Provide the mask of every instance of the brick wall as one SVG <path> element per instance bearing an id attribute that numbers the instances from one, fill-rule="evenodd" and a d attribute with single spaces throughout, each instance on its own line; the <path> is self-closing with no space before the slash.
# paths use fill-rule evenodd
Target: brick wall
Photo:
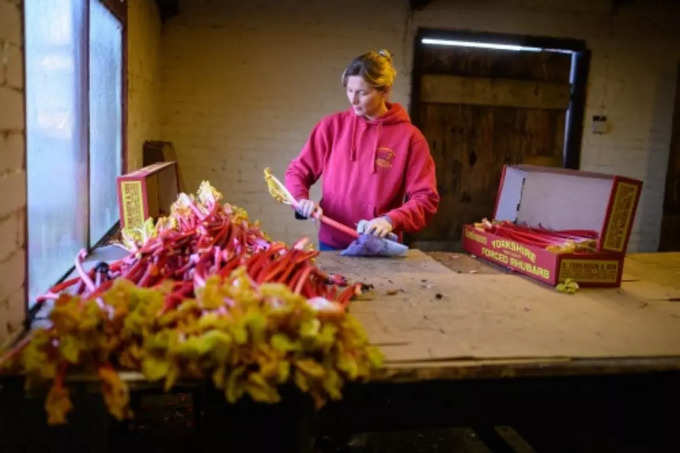
<path id="1" fill-rule="evenodd" d="M 24 131 L 25 127 L 22 28 L 22 12 L 21 1 L 0 0 L 0 107 L 0 187 L 0 256 L 0 336 L 0 344 L 20 328 L 24 317 L 25 264 L 26 260 L 25 235 L 26 192 L 25 151 Z"/>
<path id="2" fill-rule="evenodd" d="M 127 119 L 127 172 L 142 167 L 142 147 L 145 140 L 160 140 L 160 113 L 161 79 L 160 65 L 161 59 L 161 26 L 160 17 L 156 2 L 152 0 L 136 0 L 127 2 L 128 8 L 128 38 L 127 53 L 128 63 L 127 86 L 128 90 Z"/>
<path id="3" fill-rule="evenodd" d="M 231 201 L 246 208 L 275 237 L 290 241 L 303 234 L 314 235 L 314 226 L 292 220 L 284 208 L 276 205 L 265 192 L 261 174 L 264 166 L 271 166 L 281 177 L 288 162 L 297 154 L 312 126 L 324 115 L 347 107 L 338 79 L 342 68 L 353 57 L 369 48 L 388 47 L 394 52 L 399 76 L 392 100 L 408 105 L 413 42 L 417 27 L 470 30 L 563 37 L 585 40 L 592 53 L 587 99 L 586 118 L 605 113 L 612 129 L 605 135 L 592 135 L 588 121 L 583 139 L 581 168 L 643 178 L 645 186 L 630 246 L 630 251 L 656 251 L 660 227 L 665 171 L 669 147 L 674 83 L 680 45 L 672 18 L 678 18 L 678 7 L 668 0 L 650 8 L 643 2 L 627 2 L 615 9 L 613 1 L 600 0 L 564 2 L 556 0 L 431 1 L 426 8 L 410 13 L 406 2 L 349 0 L 342 2 L 312 1 L 244 2 L 207 0 L 180 2 L 180 14 L 163 26 L 162 53 L 162 137 L 175 143 L 189 187 L 196 187 L 202 178 L 211 180 Z"/>
<path id="4" fill-rule="evenodd" d="M 163 137 L 174 142 L 188 188 L 196 188 L 201 179 L 208 179 L 222 191 L 228 200 L 247 209 L 251 216 L 262 221 L 263 229 L 278 239 L 291 241 L 302 235 L 316 237 L 314 226 L 309 222 L 295 221 L 287 208 L 274 202 L 266 191 L 262 171 L 269 165 L 281 179 L 288 163 L 300 150 L 313 126 L 322 116 L 348 107 L 340 82 L 340 74 L 351 58 L 373 46 L 401 49 L 407 2 L 363 2 L 352 0 L 340 3 L 323 1 L 298 2 L 287 0 L 278 2 L 231 2 L 208 1 L 180 3 L 180 15 L 170 19 L 163 27 Z M 407 103 L 408 77 L 401 77 L 395 90 L 395 100 Z M 395 60 L 401 73 L 405 71 L 405 59 L 398 53 Z M 358 16 L 376 19 L 371 26 L 356 20 Z"/>

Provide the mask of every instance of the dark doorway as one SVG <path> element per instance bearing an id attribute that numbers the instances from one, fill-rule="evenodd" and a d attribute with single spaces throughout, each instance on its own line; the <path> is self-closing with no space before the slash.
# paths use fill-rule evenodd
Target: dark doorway
<path id="1" fill-rule="evenodd" d="M 578 168 L 583 120 L 584 90 L 588 66 L 588 54 L 584 41 L 468 32 L 446 32 L 423 29 L 418 32 L 415 43 L 411 114 L 413 121 L 427 137 L 437 168 L 438 187 L 441 197 L 439 212 L 426 229 L 408 239 L 413 246 L 427 250 L 459 250 L 462 226 L 492 216 L 501 171 L 504 164 L 531 164 L 571 168 Z"/>
<path id="2" fill-rule="evenodd" d="M 660 243 L 659 247 L 659 251 L 680 251 L 680 65 L 678 65 L 678 72 L 676 83 L 670 152 L 667 171 Z"/>

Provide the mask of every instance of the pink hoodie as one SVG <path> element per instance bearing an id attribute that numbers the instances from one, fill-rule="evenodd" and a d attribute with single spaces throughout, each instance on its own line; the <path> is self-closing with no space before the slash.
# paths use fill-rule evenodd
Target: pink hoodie
<path id="1" fill-rule="evenodd" d="M 386 215 L 391 219 L 395 233 L 414 232 L 422 229 L 437 210 L 439 199 L 436 182 L 435 168 L 426 139 L 418 129 L 411 123 L 407 113 L 400 104 L 387 104 L 388 112 L 374 121 L 358 116 L 350 109 L 325 117 L 318 123 L 298 156 L 292 160 L 286 172 L 285 185 L 297 199 L 309 198 L 309 188 L 323 174 L 322 198 L 320 203 L 325 215 L 354 228 L 359 220 Z M 350 236 L 322 224 L 319 233 L 320 241 L 337 248 L 344 248 L 353 240 Z"/>

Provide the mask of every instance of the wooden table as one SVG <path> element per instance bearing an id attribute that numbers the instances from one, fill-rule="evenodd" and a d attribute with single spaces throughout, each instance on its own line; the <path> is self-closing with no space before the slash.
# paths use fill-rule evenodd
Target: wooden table
<path id="1" fill-rule="evenodd" d="M 422 379 L 624 372 L 680 369 L 680 253 L 631 254 L 626 257 L 621 288 L 584 288 L 572 295 L 560 293 L 550 287 L 466 254 L 411 250 L 404 258 L 369 258 L 343 257 L 337 252 L 322 252 L 316 262 L 324 271 L 342 274 L 351 280 L 372 284 L 375 289 L 360 300 L 352 302 L 350 312 L 361 320 L 373 343 L 381 348 L 386 357 L 385 367 L 378 380 L 418 380 Z M 108 247 L 87 262 L 91 265 L 107 257 L 120 258 L 123 252 L 116 247 Z"/>
<path id="2" fill-rule="evenodd" d="M 563 293 L 518 274 L 509 273 L 466 255 L 434 252 L 434 258 L 413 249 L 404 259 L 346 258 L 332 252 L 322 253 L 318 263 L 323 269 L 372 284 L 375 288 L 367 300 L 353 301 L 350 312 L 362 321 L 372 342 L 382 348 L 386 358 L 386 368 L 380 379 L 420 379 L 569 374 L 627 372 L 680 369 L 680 253 L 635 254 L 626 258 L 622 286 L 618 288 L 583 288 L 573 295 Z"/>
<path id="3" fill-rule="evenodd" d="M 563 294 L 526 277 L 506 271 L 464 254 L 410 251 L 406 258 L 345 258 L 334 252 L 322 252 L 317 263 L 322 269 L 373 285 L 373 291 L 351 304 L 350 312 L 362 322 L 372 343 L 382 348 L 386 365 L 373 382 L 347 385 L 343 400 L 316 412 L 296 400 L 275 410 L 271 406 L 225 405 L 223 395 L 206 386 L 199 397 L 202 416 L 200 438 L 207 450 L 218 444 L 224 446 L 225 426 L 232 426 L 231 432 L 250 432 L 244 445 L 250 449 L 261 423 L 284 426 L 282 439 L 291 428 L 321 432 L 355 432 L 423 426 L 473 426 L 493 451 L 504 451 L 504 444 L 494 436 L 493 426 L 508 424 L 530 434 L 530 442 L 540 451 L 601 451 L 617 449 L 601 440 L 636 435 L 665 445 L 674 434 L 680 395 L 680 253 L 633 254 L 626 258 L 622 287 L 606 289 L 582 289 L 573 295 Z M 555 448 L 554 437 L 567 430 L 569 435 L 561 440 L 562 448 Z M 125 374 L 128 380 L 138 380 L 138 374 Z M 110 430 L 91 437 L 111 436 Z M 90 417 L 79 411 L 85 425 Z M 289 451 L 303 451 L 297 443 Z M 7 419 L 19 427 L 26 424 Z"/>
<path id="4" fill-rule="evenodd" d="M 404 259 L 344 258 L 333 252 L 321 253 L 319 267 L 374 285 L 373 295 L 351 304 L 351 313 L 361 320 L 372 343 L 380 346 L 385 355 L 385 366 L 374 384 L 354 387 L 339 406 L 329 408 L 329 420 L 350 419 L 353 431 L 410 426 L 448 424 L 474 426 L 493 444 L 494 430 L 486 428 L 506 423 L 532 432 L 532 441 L 548 450 L 557 450 L 551 438 L 560 427 L 572 429 L 572 444 L 564 443 L 564 451 L 591 451 L 583 446 L 604 432 L 617 436 L 639 433 L 662 443 L 675 432 L 669 423 L 680 401 L 680 253 L 633 254 L 626 258 L 621 288 L 582 288 L 573 296 L 466 255 L 434 252 L 430 256 L 413 249 Z M 593 451 L 613 449 L 599 444 Z M 495 444 L 503 452 L 502 443 Z"/>

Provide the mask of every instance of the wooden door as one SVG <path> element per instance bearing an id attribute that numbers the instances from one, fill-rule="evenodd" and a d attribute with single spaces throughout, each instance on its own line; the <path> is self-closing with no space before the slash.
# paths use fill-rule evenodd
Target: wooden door
<path id="1" fill-rule="evenodd" d="M 676 82 L 676 90 L 672 128 L 671 145 L 666 180 L 665 196 L 663 208 L 663 215 L 659 251 L 680 251 L 680 66 L 679 64 Z"/>
<path id="2" fill-rule="evenodd" d="M 460 239 L 463 225 L 492 217 L 502 165 L 524 163 L 562 167 L 565 135 L 565 114 L 570 102 L 570 77 L 571 55 L 566 53 L 544 52 L 514 52 L 453 47 L 423 46 L 416 74 L 417 101 L 412 112 L 414 121 L 428 140 L 437 169 L 438 188 L 441 196 L 439 212 L 425 230 L 410 238 L 414 246 L 425 249 L 457 250 L 460 246 Z"/>

